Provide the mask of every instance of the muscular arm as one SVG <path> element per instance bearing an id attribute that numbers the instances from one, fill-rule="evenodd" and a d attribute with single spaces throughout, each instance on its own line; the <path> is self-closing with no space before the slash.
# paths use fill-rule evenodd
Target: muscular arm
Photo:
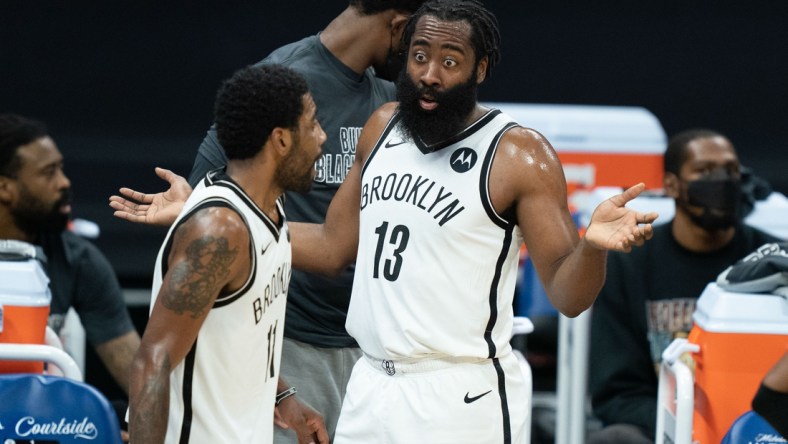
<path id="1" fill-rule="evenodd" d="M 164 277 L 138 352 L 133 361 L 130 382 L 130 420 L 129 429 L 132 443 L 163 443 L 168 419 L 170 373 L 185 357 L 191 348 L 202 324 L 219 294 L 237 289 L 242 285 L 250 270 L 248 232 L 238 214 L 226 208 L 210 208 L 199 211 L 181 225 L 174 234 L 172 249 L 168 259 L 168 271 Z"/>
<path id="2" fill-rule="evenodd" d="M 514 206 L 517 221 L 540 279 L 553 305 L 562 313 L 571 317 L 578 315 L 592 304 L 604 282 L 607 249 L 629 251 L 633 245 L 638 245 L 651 236 L 651 222 L 656 218 L 656 214 L 643 215 L 626 209 L 623 205 L 640 193 L 642 186 L 615 197 L 597 207 L 586 235 L 581 240 L 567 207 L 566 183 L 559 159 L 547 140 L 535 131 L 523 128 L 514 128 L 505 135 L 494 160 L 490 183 L 493 205 L 500 214 Z M 648 224 L 639 227 L 639 222 Z"/>
<path id="3" fill-rule="evenodd" d="M 128 395 L 129 390 L 129 377 L 132 360 L 140 345 L 140 337 L 136 331 L 130 331 L 130 332 L 105 342 L 95 347 L 96 352 L 115 380 Z"/>
<path id="4" fill-rule="evenodd" d="M 389 103 L 378 109 L 366 123 L 358 141 L 355 160 L 347 176 L 330 203 L 324 224 L 314 224 L 289 222 L 292 237 L 293 257 L 293 266 L 302 270 L 327 275 L 337 275 L 355 260 L 358 246 L 361 186 L 361 170 L 371 151 L 396 108 L 396 103 Z"/>

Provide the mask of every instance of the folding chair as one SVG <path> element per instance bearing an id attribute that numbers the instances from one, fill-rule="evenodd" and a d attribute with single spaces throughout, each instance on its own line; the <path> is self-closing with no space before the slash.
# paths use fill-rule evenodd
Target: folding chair
<path id="1" fill-rule="evenodd" d="M 739 293 L 725 291 L 715 283 L 709 283 L 699 299 L 693 317 L 694 326 L 687 338 L 676 338 L 663 352 L 659 383 L 656 434 L 656 443 L 690 444 L 696 442 L 703 444 L 720 442 L 739 416 L 749 410 L 750 402 L 766 372 L 785 352 L 788 339 L 788 301 L 785 297 L 773 294 Z M 685 362 L 679 358 L 686 353 L 692 357 Z"/>
<path id="2" fill-rule="evenodd" d="M 768 422 L 759 415 L 752 411 L 748 411 L 738 418 L 724 437 L 721 444 L 747 444 L 759 442 L 770 443 L 777 443 L 786 441 Z"/>
<path id="3" fill-rule="evenodd" d="M 63 351 L 53 346 L 28 344 L 0 344 L 0 360 L 42 361 L 53 364 L 61 370 L 66 377 L 42 374 L 0 374 L 0 443 L 55 443 L 64 444 L 94 442 L 113 444 L 121 444 L 120 429 L 114 409 L 103 395 L 91 386 L 82 382 L 82 375 L 76 363 Z"/>
<path id="4" fill-rule="evenodd" d="M 658 390 L 656 434 L 656 444 L 672 443 L 677 444 L 693 444 L 692 436 L 694 400 L 694 380 L 691 369 L 679 358 L 685 353 L 696 353 L 701 349 L 698 345 L 690 343 L 684 338 L 676 338 L 663 352 L 659 380 Z"/>

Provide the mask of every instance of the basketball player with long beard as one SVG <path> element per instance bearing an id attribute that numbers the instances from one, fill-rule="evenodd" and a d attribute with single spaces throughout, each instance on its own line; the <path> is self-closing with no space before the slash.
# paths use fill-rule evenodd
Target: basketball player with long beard
<path id="1" fill-rule="evenodd" d="M 536 131 L 522 127 L 500 111 L 479 105 L 476 90 L 499 60 L 499 34 L 495 17 L 475 0 L 439 0 L 426 2 L 405 26 L 404 43 L 409 50 L 406 69 L 398 81 L 398 104 L 385 105 L 372 115 L 359 140 L 355 165 L 330 205 L 324 225 L 293 225 L 294 266 L 317 272 L 336 272 L 346 263 L 356 258 L 356 271 L 346 327 L 365 353 L 353 369 L 334 440 L 336 444 L 369 442 L 492 443 L 524 442 L 528 391 L 509 343 L 513 317 L 512 305 L 520 245 L 524 240 L 552 303 L 564 314 L 574 317 L 591 305 L 603 284 L 607 250 L 627 251 L 650 238 L 656 215 L 633 212 L 623 206 L 645 187 L 640 184 L 598 206 L 581 240 L 567 208 L 566 183 L 559 160 L 549 142 Z"/>
<path id="2" fill-rule="evenodd" d="M 576 316 L 592 304 L 604 281 L 607 250 L 627 252 L 651 238 L 656 213 L 638 213 L 624 207 L 645 188 L 641 183 L 598 205 L 584 236 L 580 239 L 567 207 L 566 184 L 559 158 L 547 140 L 535 130 L 525 128 L 501 112 L 478 104 L 476 91 L 500 59 L 497 19 L 476 0 L 429 0 L 409 19 L 402 37 L 407 51 L 406 72 L 399 79 L 398 103 L 385 104 L 370 117 L 358 141 L 355 162 L 330 205 L 323 225 L 292 223 L 293 266 L 313 273 L 336 274 L 356 259 L 354 282 L 346 326 L 364 353 L 353 369 L 333 443 L 519 443 L 525 440 L 528 391 L 509 343 L 513 320 L 512 305 L 520 244 L 525 242 L 553 306 L 568 316 Z M 169 221 L 162 212 L 165 197 L 173 197 L 172 189 L 152 196 L 127 190 L 124 194 L 142 205 L 118 197 L 113 206 L 121 218 L 159 224 Z"/>

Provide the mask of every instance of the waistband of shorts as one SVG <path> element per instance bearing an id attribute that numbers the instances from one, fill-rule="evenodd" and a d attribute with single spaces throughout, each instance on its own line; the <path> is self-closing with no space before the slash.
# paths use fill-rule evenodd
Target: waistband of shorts
<path id="1" fill-rule="evenodd" d="M 421 373 L 439 370 L 455 366 L 459 364 L 480 364 L 492 362 L 488 358 L 469 357 L 456 357 L 428 358 L 420 360 L 406 361 L 398 361 L 379 359 L 364 353 L 363 358 L 372 368 L 376 370 L 391 376 L 406 374 Z"/>

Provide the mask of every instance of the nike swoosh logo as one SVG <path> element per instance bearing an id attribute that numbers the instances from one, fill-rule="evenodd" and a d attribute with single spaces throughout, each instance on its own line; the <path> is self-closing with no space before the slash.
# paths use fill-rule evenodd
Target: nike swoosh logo
<path id="1" fill-rule="evenodd" d="M 400 141 L 387 141 L 385 145 L 385 148 L 390 148 L 396 146 L 401 145 L 406 143 L 406 141 L 402 140 L 398 140 Z"/>
<path id="2" fill-rule="evenodd" d="M 269 248 L 271 246 L 272 242 L 268 242 L 270 243 L 266 245 L 266 247 L 261 249 L 261 255 L 264 255 Z"/>
<path id="3" fill-rule="evenodd" d="M 466 394 L 464 398 L 464 403 L 469 404 L 473 402 L 490 393 L 491 393 L 491 390 L 481 394 L 474 397 L 469 397 L 469 392 L 467 393 Z"/>

